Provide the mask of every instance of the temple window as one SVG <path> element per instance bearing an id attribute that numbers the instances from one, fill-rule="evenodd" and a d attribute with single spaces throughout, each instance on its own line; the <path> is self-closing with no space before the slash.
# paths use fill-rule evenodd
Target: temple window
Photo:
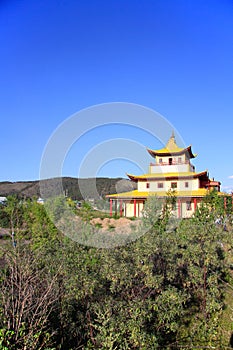
<path id="1" fill-rule="evenodd" d="M 171 188 L 177 188 L 177 182 L 172 182 L 171 184 Z"/>
<path id="2" fill-rule="evenodd" d="M 186 203 L 186 210 L 189 210 L 187 211 L 191 210 L 191 203 L 192 202 L 188 201 Z"/>
<path id="3" fill-rule="evenodd" d="M 189 186 L 189 182 L 185 182 L 185 188 L 188 188 Z"/>
<path id="4" fill-rule="evenodd" d="M 182 158 L 180 157 L 178 157 L 178 163 L 181 164 L 182 162 Z"/>
<path id="5" fill-rule="evenodd" d="M 158 183 L 158 188 L 163 188 L 163 183 L 161 182 L 162 183 Z"/>
<path id="6" fill-rule="evenodd" d="M 169 158 L 169 165 L 172 165 L 172 158 Z"/>
<path id="7" fill-rule="evenodd" d="M 150 187 L 150 183 L 146 183 L 146 188 L 149 189 Z"/>
<path id="8" fill-rule="evenodd" d="M 164 161 L 163 160 L 162 158 L 159 158 L 159 162 L 160 164 Z"/>

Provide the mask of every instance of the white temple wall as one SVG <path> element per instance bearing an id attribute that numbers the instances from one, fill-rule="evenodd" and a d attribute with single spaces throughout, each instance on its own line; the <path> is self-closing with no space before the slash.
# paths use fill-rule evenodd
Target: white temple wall
<path id="1" fill-rule="evenodd" d="M 155 180 L 157 181 L 152 180 L 147 182 L 145 181 L 139 181 L 138 184 L 138 191 L 143 192 L 147 191 L 150 192 L 165 192 L 169 191 L 172 187 L 172 183 L 177 183 L 177 187 L 173 189 L 180 191 L 188 191 L 197 190 L 199 187 L 199 182 L 198 178 L 193 179 L 191 178 L 192 179 L 172 180 Z M 162 184 L 164 185 L 162 187 L 161 183 Z M 148 186 L 149 183 L 149 188 Z"/>
<path id="2" fill-rule="evenodd" d="M 169 160 L 172 159 L 172 162 L 175 163 L 179 164 L 180 163 L 184 163 L 186 161 L 185 154 L 177 156 L 175 156 L 167 155 L 169 156 L 159 156 L 159 155 L 155 157 L 155 160 L 157 164 L 162 163 L 169 163 Z"/>
<path id="3" fill-rule="evenodd" d="M 194 171 L 194 167 L 192 164 L 188 163 L 186 164 L 180 164 L 168 165 L 170 164 L 164 165 L 158 165 L 160 164 L 150 165 L 149 168 L 149 173 L 155 174 L 168 173 L 177 173 L 188 172 L 192 172 Z"/>
<path id="4" fill-rule="evenodd" d="M 196 179 L 187 179 L 181 180 L 178 182 L 178 186 L 177 189 L 181 191 L 190 191 L 197 190 L 199 187 L 199 182 L 198 178 L 194 178 Z M 187 186 L 186 184 L 187 182 Z"/>

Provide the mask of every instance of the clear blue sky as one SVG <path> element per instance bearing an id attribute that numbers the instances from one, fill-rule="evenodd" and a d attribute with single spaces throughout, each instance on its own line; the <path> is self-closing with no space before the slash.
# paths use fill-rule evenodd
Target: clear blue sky
<path id="1" fill-rule="evenodd" d="M 187 145 L 192 144 L 193 150 L 198 156 L 194 163 L 198 171 L 208 169 L 211 175 L 222 182 L 222 188 L 226 190 L 233 187 L 232 137 L 233 127 L 233 0 L 94 0 L 72 0 L 68 1 L 56 0 L 2 0 L 0 4 L 0 113 L 1 119 L 0 156 L 1 162 L 0 181 L 34 180 L 39 178 L 40 162 L 44 148 L 51 135 L 58 126 L 73 114 L 92 105 L 110 102 L 128 102 L 142 105 L 157 111 L 166 118 L 178 131 Z M 77 176 L 77 170 L 86 152 L 101 142 L 119 137 L 124 139 L 129 138 L 151 148 L 157 148 L 156 140 L 143 131 L 121 125 L 91 132 L 82 139 L 78 147 L 73 147 L 64 164 L 63 176 Z M 98 175 L 103 176 L 120 177 L 132 169 L 126 161 L 114 161 L 102 167 Z M 145 160 L 152 161 L 145 150 Z"/>

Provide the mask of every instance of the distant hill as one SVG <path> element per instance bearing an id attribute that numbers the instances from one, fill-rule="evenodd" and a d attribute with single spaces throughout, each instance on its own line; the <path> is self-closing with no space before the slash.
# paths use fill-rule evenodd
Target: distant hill
<path id="1" fill-rule="evenodd" d="M 130 181 L 126 179 L 118 178 L 89 178 L 81 179 L 69 177 L 62 177 L 62 186 L 66 194 L 73 199 L 78 200 L 90 198 L 98 198 L 98 196 L 104 197 L 107 194 L 128 191 L 132 190 L 136 188 L 135 184 Z M 47 179 L 45 180 L 10 182 L 0 182 L 0 196 L 15 195 L 19 197 L 25 197 L 29 198 L 41 196 L 40 189 L 41 184 L 47 191 L 52 193 L 55 185 L 54 179 Z"/>

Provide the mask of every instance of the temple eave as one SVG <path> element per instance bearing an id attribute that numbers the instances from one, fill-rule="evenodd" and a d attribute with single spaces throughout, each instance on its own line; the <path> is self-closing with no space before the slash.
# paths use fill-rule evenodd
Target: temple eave
<path id="1" fill-rule="evenodd" d="M 130 180 L 135 181 L 133 182 L 144 181 L 163 180 L 188 179 L 204 177 L 204 178 L 208 179 L 208 177 L 207 170 L 197 173 L 193 172 L 181 173 L 165 173 L 154 175 L 156 174 L 149 174 L 139 175 L 127 174 Z"/>
<path id="2" fill-rule="evenodd" d="M 147 148 L 148 153 L 153 157 L 160 156 L 176 156 L 184 154 L 188 154 L 190 159 L 192 158 L 196 158 L 197 154 L 194 154 L 191 149 L 191 145 L 186 148 L 174 150 L 170 149 L 164 148 L 160 150 L 152 150 Z"/>
<path id="3" fill-rule="evenodd" d="M 151 196 L 156 196 L 159 198 L 165 198 L 170 195 L 168 193 L 164 191 L 156 192 L 151 192 L 147 191 L 145 192 L 141 192 L 137 190 L 133 191 L 106 195 L 106 198 L 118 200 L 117 199 L 129 200 L 138 199 L 146 199 Z M 174 196 L 178 198 L 201 198 L 205 197 L 209 192 L 210 194 L 210 190 L 206 189 L 197 189 L 199 190 L 187 191 L 174 191 Z M 230 195 L 224 192 L 217 192 L 219 196 L 230 196 Z"/>

